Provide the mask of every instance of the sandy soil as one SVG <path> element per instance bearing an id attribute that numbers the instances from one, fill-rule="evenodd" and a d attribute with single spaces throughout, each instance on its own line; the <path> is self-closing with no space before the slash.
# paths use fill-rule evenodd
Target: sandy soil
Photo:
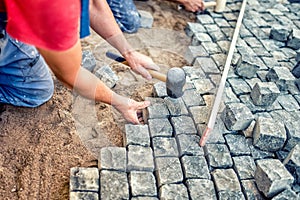
<path id="1" fill-rule="evenodd" d="M 120 116 L 111 106 L 92 102 L 75 95 L 55 80 L 55 93 L 52 99 L 40 107 L 32 109 L 8 106 L 0 116 L 0 199 L 6 200 L 23 199 L 56 199 L 61 200 L 68 199 L 69 191 L 69 171 L 71 167 L 80 166 L 97 166 L 97 156 L 102 146 L 122 146 L 122 139 L 125 121 Z M 138 8 L 152 13 L 155 20 L 152 29 L 141 29 L 137 34 L 125 35 L 135 49 L 152 57 L 155 62 L 161 66 L 162 72 L 166 72 L 169 67 L 175 66 L 180 67 L 186 65 L 183 55 L 186 47 L 189 43 L 189 39 L 185 35 L 183 30 L 187 21 L 194 21 L 194 14 L 183 11 L 178 11 L 176 4 L 158 0 L 150 0 L 146 2 L 136 2 Z M 105 51 L 112 48 L 101 39 L 93 33 L 92 36 L 82 41 L 83 47 L 92 50 L 97 60 L 98 67 L 108 63 L 118 75 L 120 80 L 114 90 L 118 93 L 131 97 L 137 100 L 142 100 L 148 96 L 152 96 L 152 86 L 155 81 L 147 82 L 139 76 L 133 73 L 125 66 L 112 62 L 104 56 Z"/>

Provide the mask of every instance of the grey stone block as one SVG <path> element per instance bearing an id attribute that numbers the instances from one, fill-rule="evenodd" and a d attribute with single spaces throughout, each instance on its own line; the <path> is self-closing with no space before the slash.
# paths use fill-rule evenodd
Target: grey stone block
<path id="1" fill-rule="evenodd" d="M 299 129 L 300 131 L 300 126 L 299 121 L 293 121 L 289 124 L 287 124 L 285 125 L 287 136 L 287 141 L 284 147 L 284 151 L 285 150 L 289 151 L 298 144 L 300 144 L 300 134 Z"/>
<path id="2" fill-rule="evenodd" d="M 102 149 L 101 147 L 100 158 L 98 164 L 99 169 L 113 170 L 120 171 L 126 171 L 127 160 L 126 155 L 126 148 L 122 147 L 103 147 Z"/>
<path id="3" fill-rule="evenodd" d="M 293 75 L 297 78 L 300 78 L 300 62 L 299 60 L 298 63 L 293 67 L 292 71 L 291 71 Z M 300 60 L 300 58 L 299 58 L 298 57 L 300 57 L 300 56 L 298 56 L 297 59 L 299 59 Z"/>
<path id="4" fill-rule="evenodd" d="M 154 103 L 147 107 L 147 111 L 146 116 L 147 114 L 146 118 L 148 119 L 163 118 L 168 118 L 170 114 L 167 107 L 164 103 Z"/>
<path id="5" fill-rule="evenodd" d="M 225 142 L 225 140 L 223 136 L 224 133 L 228 132 L 223 122 L 220 118 L 218 115 L 214 126 L 212 130 L 210 130 L 210 133 L 206 141 L 206 144 L 224 144 Z M 206 125 L 202 124 L 198 124 L 197 127 L 198 132 L 201 137 L 203 137 L 202 136 L 208 127 Z"/>
<path id="6" fill-rule="evenodd" d="M 233 169 L 216 169 L 211 173 L 218 193 L 223 192 L 241 192 L 241 189 L 239 181 L 237 176 Z"/>
<path id="7" fill-rule="evenodd" d="M 159 198 L 162 199 L 169 200 L 173 199 L 188 200 L 189 198 L 186 186 L 183 184 L 167 184 L 162 186 L 159 191 Z"/>
<path id="8" fill-rule="evenodd" d="M 95 69 L 96 65 L 96 61 L 94 55 L 93 57 L 93 53 L 89 50 L 83 50 L 82 53 L 82 61 L 81 65 L 89 71 L 91 72 Z"/>
<path id="9" fill-rule="evenodd" d="M 252 78 L 256 76 L 256 72 L 260 69 L 260 65 L 259 67 L 255 62 L 252 61 L 256 58 L 254 57 L 251 59 L 241 59 L 243 60 L 239 63 L 238 64 L 235 69 L 235 73 L 241 77 L 246 78 Z"/>
<path id="10" fill-rule="evenodd" d="M 129 145 L 128 148 L 128 164 L 127 169 L 130 171 L 136 170 L 137 171 L 153 171 L 154 169 L 153 150 L 149 147 L 137 146 L 133 145 Z"/>
<path id="11" fill-rule="evenodd" d="M 271 152 L 267 151 L 260 150 L 260 149 L 255 147 L 254 145 L 253 147 L 253 139 L 248 138 L 247 140 L 249 148 L 250 148 L 252 158 L 255 160 L 258 160 L 268 158 L 275 158 L 275 154 Z"/>
<path id="12" fill-rule="evenodd" d="M 149 12 L 142 10 L 138 10 L 138 12 L 140 15 L 140 19 L 141 23 L 140 27 L 145 28 L 151 28 L 153 24 L 154 19 L 150 12 Z"/>
<path id="13" fill-rule="evenodd" d="M 181 183 L 183 180 L 183 175 L 179 158 L 171 157 L 157 157 L 159 158 L 155 158 L 156 168 L 156 176 L 158 184 L 159 187 L 166 184 L 177 183 Z"/>
<path id="14" fill-rule="evenodd" d="M 198 200 L 202 199 L 209 200 L 217 200 L 217 198 L 213 182 L 211 180 L 199 179 L 188 179 L 186 182 L 190 195 L 191 200 Z"/>
<path id="15" fill-rule="evenodd" d="M 286 158 L 284 159 L 283 163 L 292 175 L 294 176 L 296 184 L 300 184 L 300 143 L 298 143 L 290 152 Z"/>
<path id="16" fill-rule="evenodd" d="M 175 116 L 188 115 L 188 112 L 186 107 L 182 99 L 183 98 L 178 98 L 176 99 L 168 97 L 166 97 L 165 99 L 164 97 L 165 103 L 166 104 L 171 116 Z"/>
<path id="17" fill-rule="evenodd" d="M 179 134 L 181 135 L 176 135 L 177 145 L 178 143 L 179 155 L 180 157 L 184 155 L 204 155 L 204 152 L 202 148 L 199 144 L 200 138 L 199 136 L 195 135 Z"/>
<path id="18" fill-rule="evenodd" d="M 207 106 L 192 106 L 194 107 L 190 107 L 189 110 L 194 120 L 195 124 L 202 124 L 207 122 L 209 117 L 210 111 L 211 113 L 211 108 Z"/>
<path id="19" fill-rule="evenodd" d="M 212 40 L 208 34 L 207 33 L 199 32 L 197 33 L 196 33 L 192 36 L 192 40 L 191 43 L 193 46 L 197 46 L 201 44 L 203 42 L 211 42 Z"/>
<path id="20" fill-rule="evenodd" d="M 129 173 L 129 182 L 132 196 L 157 196 L 156 180 L 152 172 L 133 171 Z"/>
<path id="21" fill-rule="evenodd" d="M 197 79 L 204 78 L 206 77 L 205 72 L 200 68 L 196 68 L 192 66 L 185 66 L 181 68 L 184 70 L 184 71 L 186 75 L 187 81 L 189 80 L 190 82 Z"/>
<path id="22" fill-rule="evenodd" d="M 175 138 L 167 137 L 156 137 L 152 139 L 152 144 L 154 153 L 154 157 L 177 157 L 179 156 L 177 144 Z"/>
<path id="23" fill-rule="evenodd" d="M 184 56 L 185 60 L 190 64 L 193 64 L 195 59 L 196 58 L 198 57 L 209 56 L 208 52 L 205 50 L 203 46 L 188 46 L 188 47 Z"/>
<path id="24" fill-rule="evenodd" d="M 184 175 L 185 179 L 191 179 L 195 178 L 204 179 L 210 179 L 210 175 L 207 163 L 204 156 L 183 156 L 181 159 Z"/>
<path id="25" fill-rule="evenodd" d="M 234 93 L 239 96 L 239 95 L 246 94 L 251 92 L 251 88 L 250 87 L 246 82 L 245 80 L 234 78 L 232 78 L 227 80 L 231 86 Z"/>
<path id="26" fill-rule="evenodd" d="M 279 122 L 277 122 L 271 118 L 259 117 L 258 116 L 253 133 L 253 145 L 261 150 L 273 152 L 279 150 L 283 147 L 286 140 L 286 133 L 285 128 L 283 123 Z"/>
<path id="27" fill-rule="evenodd" d="M 272 197 L 280 192 L 285 189 L 289 188 L 293 182 L 294 180 L 293 176 L 291 175 L 280 161 L 276 159 L 266 159 L 262 160 L 258 160 L 257 163 L 257 168 L 255 172 L 255 178 L 258 189 L 268 198 Z"/>
<path id="28" fill-rule="evenodd" d="M 100 192 L 101 197 L 99 198 L 102 200 L 109 200 L 124 199 L 129 200 L 129 187 L 127 175 L 125 172 L 109 171 L 105 170 L 101 170 L 100 177 L 100 181 L 101 185 Z"/>
<path id="29" fill-rule="evenodd" d="M 190 89 L 192 90 L 187 90 L 185 91 L 183 96 L 182 97 L 183 100 L 186 106 L 186 107 L 197 106 L 204 106 L 205 104 L 205 102 L 201 95 L 194 89 Z"/>
<path id="30" fill-rule="evenodd" d="M 187 116 L 180 116 L 178 117 L 173 117 L 171 118 L 171 122 L 174 128 L 175 135 L 184 134 L 196 134 L 197 132 L 197 131 L 194 125 L 192 118 Z"/>
<path id="31" fill-rule="evenodd" d="M 253 103 L 255 104 L 253 105 L 266 106 L 273 104 L 274 102 L 280 94 L 280 92 L 278 88 L 275 83 L 271 82 L 259 82 L 261 83 L 256 83 L 253 88 L 250 95 Z"/>
<path id="32" fill-rule="evenodd" d="M 241 135 L 231 134 L 226 134 L 225 137 L 227 144 L 229 147 L 230 153 L 234 156 L 246 155 L 250 155 L 251 152 L 249 147 L 248 146 L 247 142 L 245 137 Z"/>
<path id="33" fill-rule="evenodd" d="M 299 199 L 297 195 L 294 191 L 289 188 L 289 189 L 284 190 L 284 191 L 272 198 L 272 200 L 279 200 L 288 199 L 286 200 L 290 199 L 290 200 L 294 199 L 296 199 L 294 200 Z"/>
<path id="34" fill-rule="evenodd" d="M 156 197 L 132 197 L 131 200 L 160 200 Z"/>
<path id="35" fill-rule="evenodd" d="M 270 69 L 268 73 L 266 74 L 266 78 L 270 83 L 270 81 L 275 82 L 278 87 L 280 91 L 287 91 L 288 87 L 288 85 L 292 85 L 294 83 L 295 79 L 295 78 L 288 68 L 284 67 L 275 67 L 271 69 Z"/>
<path id="36" fill-rule="evenodd" d="M 289 112 L 296 111 L 300 109 L 300 107 L 298 103 L 294 97 L 294 96 L 289 94 L 287 95 L 281 95 L 277 98 L 278 102 L 284 109 L 285 110 Z"/>
<path id="37" fill-rule="evenodd" d="M 193 81 L 193 83 L 195 87 L 197 92 L 201 94 L 208 94 L 212 93 L 215 89 L 215 87 L 211 80 L 208 78 L 201 78 L 203 79 L 198 79 Z"/>
<path id="38" fill-rule="evenodd" d="M 228 104 L 230 103 L 234 103 L 234 102 L 236 103 L 240 102 L 239 98 L 235 95 L 237 94 L 233 94 L 235 93 L 233 92 L 231 87 L 225 87 L 224 95 L 223 99 L 224 97 L 224 103 Z"/>
<path id="39" fill-rule="evenodd" d="M 254 117 L 251 112 L 250 109 L 243 104 L 241 103 L 230 103 L 232 104 L 227 104 L 223 112 L 222 113 L 221 117 L 228 130 L 237 130 L 235 131 L 241 130 L 245 130 L 250 124 L 254 118 Z"/>
<path id="40" fill-rule="evenodd" d="M 158 82 L 154 84 L 153 88 L 154 96 L 162 98 L 169 96 L 167 94 L 166 83 L 162 82 Z"/>
<path id="41" fill-rule="evenodd" d="M 81 191 L 98 192 L 99 190 L 99 172 L 98 168 L 90 168 L 78 167 L 74 167 L 70 169 L 70 191 Z"/>
<path id="42" fill-rule="evenodd" d="M 222 51 L 220 47 L 215 43 L 209 42 L 202 42 L 201 46 L 203 46 L 206 51 L 211 55 L 211 54 L 215 54 L 222 53 Z"/>
<path id="43" fill-rule="evenodd" d="M 239 157 L 234 157 L 232 158 L 234 163 L 234 168 L 237 173 L 240 180 L 251 179 L 253 179 L 255 174 L 256 166 L 254 160 L 251 156 L 237 156 Z"/>
<path id="44" fill-rule="evenodd" d="M 291 37 L 288 41 L 287 44 L 287 46 L 293 48 L 295 50 L 300 49 L 300 30 L 298 30 L 294 29 Z"/>
<path id="45" fill-rule="evenodd" d="M 197 22 L 201 24 L 214 24 L 214 20 L 210 15 L 206 14 L 200 14 L 202 15 L 197 15 L 196 23 Z"/>
<path id="46" fill-rule="evenodd" d="M 261 200 L 265 199 L 262 194 L 261 194 L 257 188 L 256 183 L 255 185 L 255 180 L 253 179 L 249 180 L 242 180 L 241 183 L 242 189 L 244 194 L 246 198 L 246 199 L 251 200 Z"/>
<path id="47" fill-rule="evenodd" d="M 113 88 L 115 86 L 119 79 L 118 77 L 108 65 L 106 65 L 101 67 L 95 72 L 95 75 L 102 81 L 110 88 Z"/>
<path id="48" fill-rule="evenodd" d="M 70 196 L 69 199 L 72 200 L 98 200 L 99 198 L 99 194 L 96 192 L 70 192 Z"/>
<path id="49" fill-rule="evenodd" d="M 126 134 L 124 136 L 124 146 L 133 145 L 139 145 L 147 147 L 150 146 L 150 136 L 149 132 L 148 125 L 138 125 L 126 124 L 125 126 L 125 130 Z"/>
<path id="50" fill-rule="evenodd" d="M 220 191 L 219 193 L 218 191 L 219 200 L 226 200 L 230 199 L 237 200 L 245 200 L 245 198 L 242 192 L 240 191 Z"/>
<path id="51" fill-rule="evenodd" d="M 206 31 L 203 25 L 198 23 L 188 22 L 187 23 L 187 24 L 184 30 L 187 36 L 192 37 L 195 33 L 202 32 L 206 32 Z"/>
<path id="52" fill-rule="evenodd" d="M 280 41 L 285 42 L 288 40 L 291 35 L 293 31 L 291 28 L 277 24 L 274 24 L 271 29 L 270 36 L 270 38 L 276 40 Z"/>
<path id="53" fill-rule="evenodd" d="M 226 145 L 224 144 L 206 144 L 205 149 L 205 154 L 207 158 L 209 166 L 215 168 L 227 168 L 232 166 L 233 164 L 230 153 Z"/>
<path id="54" fill-rule="evenodd" d="M 195 59 L 194 67 L 196 68 L 200 67 L 205 73 L 220 73 L 220 72 L 216 64 L 212 58 L 208 57 L 199 57 Z"/>
<path id="55" fill-rule="evenodd" d="M 168 119 L 164 118 L 166 119 L 149 119 L 148 122 L 150 132 L 150 136 L 153 137 L 163 136 L 168 137 L 172 136 L 173 130 L 173 129 Z"/>

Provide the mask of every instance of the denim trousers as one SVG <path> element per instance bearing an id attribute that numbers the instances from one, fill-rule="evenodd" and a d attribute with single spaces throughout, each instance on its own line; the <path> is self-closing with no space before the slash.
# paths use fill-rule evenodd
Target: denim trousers
<path id="1" fill-rule="evenodd" d="M 30 45 L 25 44 L 9 36 L 5 29 L 6 21 L 6 17 L 5 13 L 0 13 L 0 103 L 11 104 L 17 106 L 32 107 L 36 107 L 46 102 L 53 96 L 54 86 L 50 71 L 46 63 L 35 47 Z"/>
<path id="2" fill-rule="evenodd" d="M 117 23 L 122 31 L 128 33 L 132 33 L 137 32 L 138 28 L 139 28 L 141 23 L 140 20 L 140 16 L 135 5 L 134 4 L 133 0 L 107 0 L 108 5 L 109 3 L 110 8 L 112 11 Z"/>

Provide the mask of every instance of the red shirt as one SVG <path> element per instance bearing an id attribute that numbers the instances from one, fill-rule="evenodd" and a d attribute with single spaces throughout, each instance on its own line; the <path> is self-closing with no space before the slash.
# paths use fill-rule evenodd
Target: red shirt
<path id="1" fill-rule="evenodd" d="M 33 45 L 37 47 L 42 48 L 59 51 L 66 50 L 75 45 L 79 37 L 80 0 L 7 0 L 0 0 L 0 11 L 6 9 L 8 20 L 6 29 L 10 36 L 25 43 Z M 5 6 L 2 6 L 4 2 Z"/>

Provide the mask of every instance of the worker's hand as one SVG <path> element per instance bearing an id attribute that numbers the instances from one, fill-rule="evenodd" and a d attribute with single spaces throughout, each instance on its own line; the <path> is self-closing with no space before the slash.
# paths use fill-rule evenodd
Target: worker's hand
<path id="1" fill-rule="evenodd" d="M 142 110 L 150 105 L 150 102 L 148 101 L 138 102 L 132 99 L 127 98 L 114 93 L 112 101 L 112 105 L 117 109 L 128 122 L 135 124 L 140 124 L 141 121 L 143 121 L 142 114 Z"/>
<path id="2" fill-rule="evenodd" d="M 152 77 L 148 71 L 145 69 L 150 69 L 158 71 L 160 70 L 159 66 L 155 64 L 151 58 L 136 51 L 129 51 L 131 52 L 127 52 L 124 54 L 123 55 L 126 60 L 133 71 L 141 75 L 148 80 L 151 80 L 152 78 Z"/>
<path id="3" fill-rule="evenodd" d="M 177 0 L 178 2 L 178 3 L 182 4 L 185 8 L 185 10 L 193 12 L 202 11 L 205 9 L 204 1 L 202 0 Z"/>

